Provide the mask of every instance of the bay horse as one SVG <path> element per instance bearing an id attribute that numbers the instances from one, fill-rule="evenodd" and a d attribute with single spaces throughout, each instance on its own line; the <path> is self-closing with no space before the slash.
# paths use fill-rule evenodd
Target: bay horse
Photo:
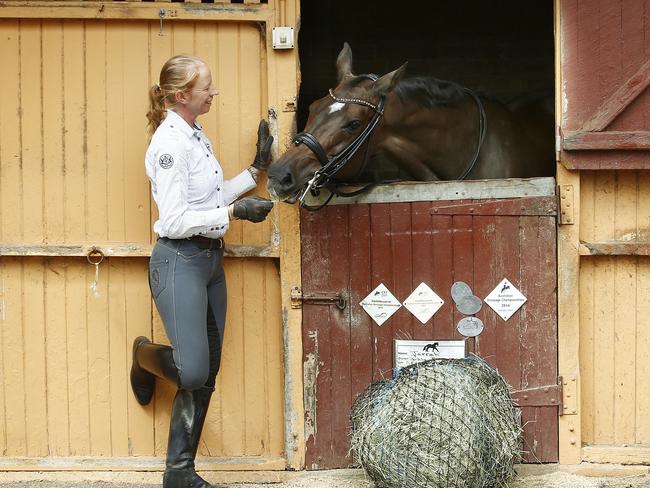
<path id="1" fill-rule="evenodd" d="M 336 61 L 338 85 L 325 96 L 311 103 L 305 130 L 294 138 L 293 143 L 268 169 L 268 190 L 272 198 L 290 203 L 303 199 L 308 192 L 317 193 L 322 187 L 332 189 L 336 184 L 393 180 L 415 180 L 420 181 L 552 176 L 555 170 L 554 145 L 554 124 L 552 104 L 545 110 L 542 104 L 521 104 L 515 111 L 496 101 L 482 97 L 454 82 L 425 77 L 404 78 L 407 62 L 395 70 L 382 76 L 352 74 L 352 49 L 346 42 Z"/>

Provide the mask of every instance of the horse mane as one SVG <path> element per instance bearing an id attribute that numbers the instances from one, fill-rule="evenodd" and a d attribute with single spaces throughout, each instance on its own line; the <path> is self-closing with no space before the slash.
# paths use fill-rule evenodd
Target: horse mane
<path id="1" fill-rule="evenodd" d="M 401 80 L 393 90 L 402 102 L 410 101 L 427 108 L 431 108 L 441 105 L 448 105 L 460 102 L 465 96 L 465 89 L 460 85 L 452 81 L 442 80 L 431 77 L 418 76 Z"/>

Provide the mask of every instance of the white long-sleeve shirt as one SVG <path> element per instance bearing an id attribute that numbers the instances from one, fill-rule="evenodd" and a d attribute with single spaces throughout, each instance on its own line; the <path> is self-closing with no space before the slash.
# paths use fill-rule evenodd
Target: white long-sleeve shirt
<path id="1" fill-rule="evenodd" d="M 229 227 L 228 206 L 243 194 L 255 187 L 257 183 L 247 169 L 230 180 L 224 181 L 223 171 L 212 151 L 212 147 L 199 124 L 194 128 L 172 110 L 167 110 L 167 115 L 154 134 L 145 156 L 146 173 L 151 183 L 152 194 L 159 211 L 159 218 L 154 224 L 153 230 L 161 237 L 176 239 L 199 235 L 214 238 L 222 237 Z"/>

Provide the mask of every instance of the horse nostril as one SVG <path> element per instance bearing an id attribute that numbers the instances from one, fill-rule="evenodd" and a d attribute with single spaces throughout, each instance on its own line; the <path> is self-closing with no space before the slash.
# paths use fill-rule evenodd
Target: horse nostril
<path id="1" fill-rule="evenodd" d="M 283 187 L 288 188 L 286 187 L 291 187 L 293 184 L 293 177 L 291 172 L 287 171 L 283 178 L 282 178 L 280 182 Z"/>

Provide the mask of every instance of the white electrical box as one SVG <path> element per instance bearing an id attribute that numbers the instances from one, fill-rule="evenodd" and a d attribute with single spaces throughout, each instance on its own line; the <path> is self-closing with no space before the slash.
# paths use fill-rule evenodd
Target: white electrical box
<path id="1" fill-rule="evenodd" d="M 292 49 L 294 46 L 294 31 L 293 27 L 273 27 L 272 31 L 273 41 L 273 49 Z"/>

